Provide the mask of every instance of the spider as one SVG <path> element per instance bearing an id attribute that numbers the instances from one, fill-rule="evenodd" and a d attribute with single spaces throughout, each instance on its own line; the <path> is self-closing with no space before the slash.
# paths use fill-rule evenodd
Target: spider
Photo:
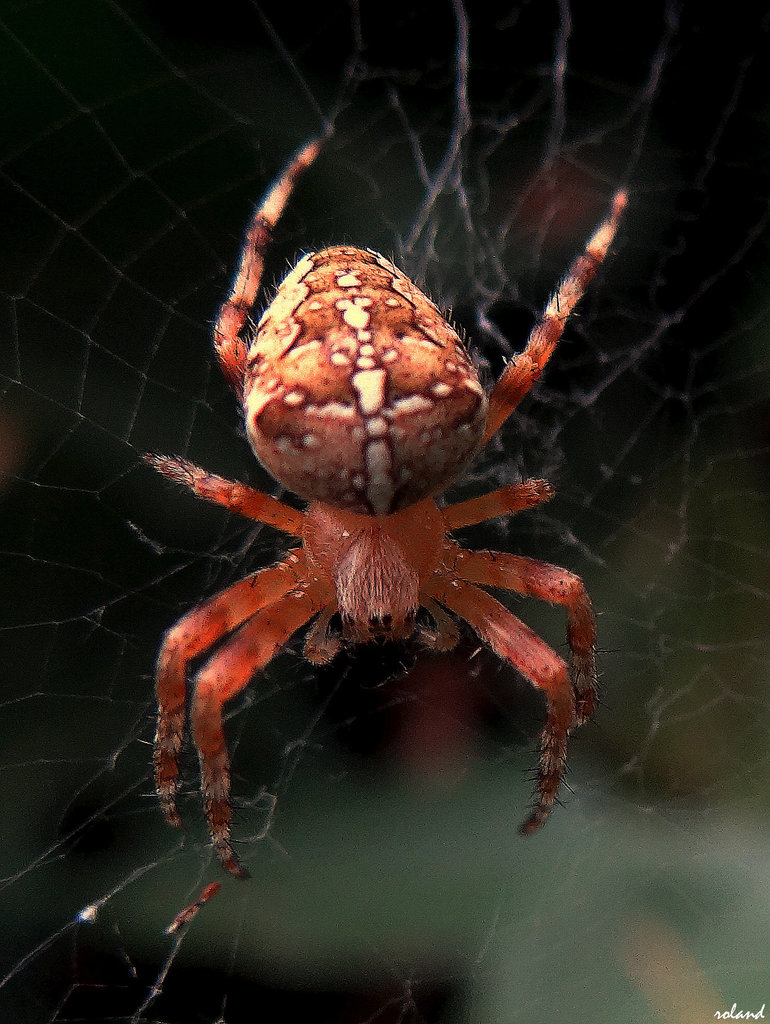
<path id="1" fill-rule="evenodd" d="M 627 201 L 623 190 L 615 194 L 610 210 L 549 301 L 522 352 L 510 361 L 488 397 L 461 339 L 430 300 L 391 262 L 376 252 L 340 245 L 305 255 L 284 279 L 258 323 L 251 318 L 272 233 L 299 177 L 315 160 L 321 143 L 313 141 L 302 147 L 275 181 L 248 226 L 234 283 L 214 325 L 214 347 L 223 371 L 242 406 L 248 439 L 258 459 L 277 481 L 309 503 L 303 512 L 244 484 L 223 479 L 179 457 L 145 456 L 157 471 L 201 497 L 300 540 L 276 565 L 256 571 L 193 609 L 165 633 L 156 664 L 158 713 L 154 752 L 155 785 L 166 821 L 181 827 L 176 801 L 187 701 L 187 674 L 192 661 L 202 658 L 191 684 L 191 727 L 200 762 L 203 801 L 214 851 L 225 869 L 237 877 L 246 877 L 231 840 L 230 763 L 223 730 L 223 707 L 312 619 L 302 653 L 313 664 L 327 663 L 343 645 L 405 639 L 417 632 L 417 610 L 424 608 L 436 627 L 426 634 L 434 650 L 450 650 L 459 640 L 455 617 L 466 621 L 484 642 L 546 696 L 534 806 L 521 831 L 532 834 L 548 818 L 564 773 L 568 735 L 593 715 L 597 700 L 595 614 L 582 580 L 566 570 L 525 556 L 463 549 L 450 535 L 463 527 L 535 507 L 554 496 L 548 481 L 531 479 L 443 508 L 435 500 L 498 430 L 541 375 L 571 313 L 605 257 Z M 564 606 L 570 665 L 484 588 L 491 586 Z"/>

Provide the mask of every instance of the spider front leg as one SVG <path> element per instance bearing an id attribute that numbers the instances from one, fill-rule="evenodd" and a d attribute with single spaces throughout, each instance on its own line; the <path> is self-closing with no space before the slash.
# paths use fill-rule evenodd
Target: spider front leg
<path id="1" fill-rule="evenodd" d="M 154 751 L 154 771 L 156 788 L 166 820 L 177 827 L 182 827 L 175 800 L 179 774 L 178 760 L 184 735 L 186 699 L 186 677 L 188 664 L 265 606 L 277 600 L 297 585 L 306 563 L 302 552 L 292 552 L 282 563 L 252 574 L 191 611 L 166 633 L 158 655 L 156 671 L 156 689 L 158 704 L 158 715 Z"/>
<path id="2" fill-rule="evenodd" d="M 574 693 L 566 663 L 528 627 L 489 594 L 472 585 L 448 576 L 442 580 L 437 580 L 430 589 L 430 595 L 466 621 L 495 652 L 522 673 L 534 686 L 544 692 L 547 703 L 546 722 L 540 737 L 540 756 L 536 792 L 537 799 L 531 814 L 521 827 L 524 833 L 529 834 L 541 826 L 552 810 L 565 769 L 568 735 L 576 721 Z"/>
<path id="3" fill-rule="evenodd" d="M 596 634 L 596 620 L 591 602 L 585 587 L 579 577 L 559 567 L 531 558 L 493 551 L 468 551 L 458 547 L 450 570 L 463 580 L 478 584 L 505 589 L 563 606 L 567 612 L 567 639 L 570 650 L 571 678 L 575 693 L 576 725 L 584 724 L 594 713 L 597 701 L 597 676 L 595 658 Z"/>
<path id="4" fill-rule="evenodd" d="M 281 650 L 293 633 L 321 610 L 326 598 L 313 586 L 301 586 L 280 598 L 247 620 L 201 669 L 195 678 L 191 715 L 193 737 L 199 755 L 204 806 L 214 850 L 223 867 L 237 877 L 247 877 L 247 872 L 241 865 L 231 843 L 230 763 L 224 735 L 222 711 L 224 704 L 242 691 L 252 678 Z"/>
<path id="5" fill-rule="evenodd" d="M 532 330 L 525 349 L 510 361 L 491 393 L 484 441 L 488 441 L 497 431 L 540 377 L 562 334 L 567 320 L 601 265 L 616 233 L 627 199 L 626 191 L 620 191 L 615 194 L 609 214 L 586 244 L 585 250 L 576 258 L 558 289 L 551 297 L 541 319 Z"/>
<path id="6" fill-rule="evenodd" d="M 271 242 L 273 229 L 279 219 L 300 175 L 313 163 L 320 149 L 320 140 L 314 140 L 302 147 L 288 164 L 271 188 L 254 214 L 246 232 L 236 276 L 229 297 L 220 309 L 214 328 L 214 348 L 226 378 L 240 399 L 242 395 L 243 381 L 250 341 L 240 336 L 250 322 L 250 315 L 255 302 L 263 274 L 265 253 Z"/>

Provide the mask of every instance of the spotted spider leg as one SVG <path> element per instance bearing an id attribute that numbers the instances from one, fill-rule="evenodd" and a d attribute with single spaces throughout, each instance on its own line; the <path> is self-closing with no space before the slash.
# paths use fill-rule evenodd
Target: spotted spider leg
<path id="1" fill-rule="evenodd" d="M 597 678 L 595 658 L 596 622 L 589 596 L 580 578 L 561 568 L 535 559 L 492 551 L 470 551 L 448 541 L 443 568 L 453 578 L 487 587 L 496 587 L 564 606 L 567 612 L 567 639 L 570 652 L 569 685 L 573 692 L 573 714 L 562 738 L 564 716 L 551 709 L 553 701 L 549 696 L 549 714 L 540 740 L 541 762 L 538 783 L 538 802 L 533 813 L 522 828 L 527 834 L 538 828 L 550 813 L 563 772 L 566 755 L 566 736 L 572 727 L 584 724 L 594 713 L 597 701 Z M 546 481 L 530 480 L 444 509 L 444 518 L 449 531 L 536 505 L 552 496 L 554 491 Z M 518 651 L 519 663 L 490 642 L 492 646 L 517 667 L 538 687 L 549 693 L 549 685 L 543 686 L 542 672 L 537 675 L 537 662 L 530 657 L 534 652 Z M 560 668 L 548 677 L 551 691 L 561 685 L 562 674 Z M 477 620 L 458 611 L 477 629 Z M 500 604 L 495 611 L 498 617 L 506 611 Z M 521 664 L 529 665 L 533 675 Z"/>
<path id="2" fill-rule="evenodd" d="M 165 634 L 158 656 L 156 671 L 158 714 L 154 751 L 154 777 L 163 813 L 170 824 L 182 827 L 175 800 L 179 779 L 179 759 L 186 721 L 187 675 L 190 663 L 225 637 L 224 645 L 206 662 L 191 684 L 193 692 L 191 717 L 194 737 L 201 757 L 201 780 L 206 814 L 218 856 L 229 871 L 236 862 L 229 844 L 229 764 L 221 727 L 221 707 L 282 647 L 291 634 L 314 613 L 306 607 L 307 602 L 286 598 L 297 590 L 306 565 L 301 551 L 292 551 L 281 563 L 251 574 L 191 611 Z M 258 631 L 258 642 L 244 648 L 244 639 Z"/>
<path id="3" fill-rule="evenodd" d="M 497 431 L 540 377 L 562 334 L 567 320 L 590 284 L 604 259 L 613 240 L 627 202 L 627 193 L 621 190 L 615 194 L 608 217 L 602 222 L 588 241 L 584 250 L 574 261 L 556 292 L 552 295 L 541 318 L 532 330 L 524 350 L 510 361 L 491 393 L 484 441 L 488 441 Z"/>
<path id="4" fill-rule="evenodd" d="M 302 535 L 304 514 L 273 497 L 241 483 L 232 481 L 207 471 L 180 457 L 148 454 L 143 456 L 143 461 L 174 482 L 186 487 L 199 497 L 224 506 L 229 510 L 297 537 Z"/>
<path id="5" fill-rule="evenodd" d="M 536 559 L 494 551 L 469 551 L 459 547 L 452 568 L 462 580 L 484 586 L 504 589 L 564 607 L 567 612 L 567 640 L 570 653 L 570 675 L 575 694 L 575 725 L 583 724 L 595 713 L 597 697 L 597 678 L 595 658 L 596 622 L 591 602 L 585 587 L 580 578 L 564 569 Z"/>
<path id="6" fill-rule="evenodd" d="M 278 565 L 255 572 L 190 612 L 166 633 L 158 657 L 156 673 L 158 712 L 154 759 L 156 788 L 166 820 L 177 827 L 182 825 L 175 803 L 179 777 L 178 761 L 185 727 L 187 696 L 187 674 L 190 663 L 222 639 L 227 638 L 194 678 L 191 718 L 196 745 L 199 751 L 204 805 L 215 850 L 225 868 L 238 877 L 244 874 L 230 843 L 229 762 L 222 731 L 222 705 L 246 685 L 251 677 L 275 655 L 297 629 L 331 599 L 325 593 L 322 600 L 305 589 L 307 565 L 303 551 L 293 549 Z M 243 485 L 209 473 L 182 458 L 149 455 L 144 458 L 155 469 L 202 498 L 224 505 L 230 510 L 296 536 L 302 535 L 303 514 L 270 496 Z"/>
<path id="7" fill-rule="evenodd" d="M 199 753 L 204 810 L 209 826 L 214 851 L 225 869 L 237 877 L 246 877 L 247 873 L 240 863 L 231 843 L 230 762 L 223 729 L 222 707 L 246 687 L 251 680 L 284 646 L 292 635 L 319 612 L 329 598 L 319 588 L 303 583 L 264 607 L 245 622 L 204 664 L 194 679 L 191 718 L 193 738 Z M 301 561 L 301 554 L 289 555 Z"/>
<path id="8" fill-rule="evenodd" d="M 238 396 L 242 399 L 242 388 L 250 341 L 241 337 L 242 332 L 251 324 L 250 315 L 255 303 L 264 270 L 264 255 L 271 242 L 273 230 L 282 213 L 299 177 L 314 161 L 320 149 L 321 140 L 312 140 L 299 150 L 270 189 L 252 218 L 245 236 L 237 272 L 229 297 L 221 307 L 214 329 L 214 343 L 217 356 L 226 378 Z"/>
<path id="9" fill-rule="evenodd" d="M 540 761 L 537 785 L 537 801 L 530 816 L 521 827 L 525 834 L 531 833 L 541 826 L 551 811 L 565 770 L 568 735 L 576 720 L 575 697 L 567 665 L 538 635 L 493 597 L 478 587 L 459 579 L 453 579 L 449 576 L 431 583 L 427 593 L 465 621 L 498 655 L 514 667 L 545 695 L 547 704 L 546 721 L 540 740 Z"/>

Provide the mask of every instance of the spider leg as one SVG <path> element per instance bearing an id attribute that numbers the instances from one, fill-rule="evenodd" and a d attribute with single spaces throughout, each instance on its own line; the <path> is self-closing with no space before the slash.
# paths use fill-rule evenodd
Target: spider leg
<path id="1" fill-rule="evenodd" d="M 214 349 L 226 378 L 240 398 L 249 344 L 241 335 L 248 323 L 261 281 L 264 267 L 264 255 L 271 241 L 273 229 L 279 219 L 300 175 L 312 164 L 320 149 L 320 140 L 313 140 L 302 147 L 289 162 L 278 179 L 271 187 L 252 217 L 246 232 L 237 271 L 230 294 L 220 309 L 214 328 Z"/>
<path id="2" fill-rule="evenodd" d="M 594 713 L 597 701 L 597 677 L 595 659 L 596 619 L 588 593 L 580 578 L 564 569 L 535 559 L 492 551 L 468 551 L 459 547 L 450 571 L 461 579 L 477 584 L 505 589 L 566 607 L 567 615 L 567 639 L 570 650 L 571 681 L 575 692 L 577 725 L 584 724 Z"/>
<path id="3" fill-rule="evenodd" d="M 553 488 L 546 480 L 527 480 L 520 483 L 499 489 L 480 496 L 456 503 L 442 510 L 447 532 L 451 532 L 461 528 L 501 516 L 514 514 L 520 511 L 530 509 L 551 499 L 555 493 Z"/>
<path id="4" fill-rule="evenodd" d="M 178 758 L 182 745 L 185 724 L 186 678 L 189 663 L 263 607 L 277 600 L 297 585 L 306 567 L 305 555 L 298 551 L 290 553 L 280 564 L 256 572 L 221 592 L 186 615 L 165 634 L 158 656 L 156 671 L 156 690 L 158 702 L 158 715 L 154 749 L 154 773 L 156 788 L 164 815 L 169 823 L 182 827 L 175 800 L 179 776 Z"/>
<path id="5" fill-rule="evenodd" d="M 224 704 L 243 690 L 257 672 L 277 654 L 295 631 L 320 611 L 325 601 L 318 589 L 301 587 L 279 598 L 246 621 L 202 667 L 195 678 L 191 712 L 193 736 L 199 754 L 204 808 L 215 852 L 223 867 L 237 877 L 247 877 L 247 872 L 241 865 L 231 843 L 230 763 L 223 728 L 222 709 Z"/>
<path id="6" fill-rule="evenodd" d="M 496 653 L 515 667 L 537 688 L 544 692 L 547 703 L 547 718 L 540 737 L 540 758 L 536 790 L 537 799 L 531 815 L 521 826 L 526 835 L 540 827 L 550 814 L 565 770 L 568 734 L 575 723 L 575 698 L 566 663 L 528 627 L 490 595 L 469 583 L 447 578 L 435 582 L 430 589 L 433 597 L 465 620 Z"/>
<path id="7" fill-rule="evenodd" d="M 558 289 L 551 297 L 541 319 L 532 330 L 524 350 L 510 361 L 491 393 L 484 441 L 488 441 L 497 431 L 540 377 L 560 338 L 567 320 L 601 265 L 616 233 L 627 199 L 626 191 L 618 191 L 614 197 L 609 214 L 588 241 L 584 250 L 574 261 Z"/>
<path id="8" fill-rule="evenodd" d="M 188 488 L 199 497 L 222 505 L 232 511 L 297 537 L 302 535 L 305 516 L 302 512 L 292 508 L 273 497 L 240 483 L 212 474 L 184 459 L 153 454 L 145 454 L 143 460 L 169 479 Z"/>

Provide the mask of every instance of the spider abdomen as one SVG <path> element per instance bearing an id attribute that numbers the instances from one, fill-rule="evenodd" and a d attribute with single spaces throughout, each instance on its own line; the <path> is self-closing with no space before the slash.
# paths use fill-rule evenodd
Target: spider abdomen
<path id="1" fill-rule="evenodd" d="M 247 432 L 256 455 L 274 477 L 301 497 L 368 514 L 387 515 L 441 490 L 456 477 L 478 448 L 486 421 L 486 399 L 476 371 L 460 339 L 435 306 L 391 262 L 375 252 L 340 246 L 305 256 L 283 281 L 251 340 L 243 393 Z"/>

